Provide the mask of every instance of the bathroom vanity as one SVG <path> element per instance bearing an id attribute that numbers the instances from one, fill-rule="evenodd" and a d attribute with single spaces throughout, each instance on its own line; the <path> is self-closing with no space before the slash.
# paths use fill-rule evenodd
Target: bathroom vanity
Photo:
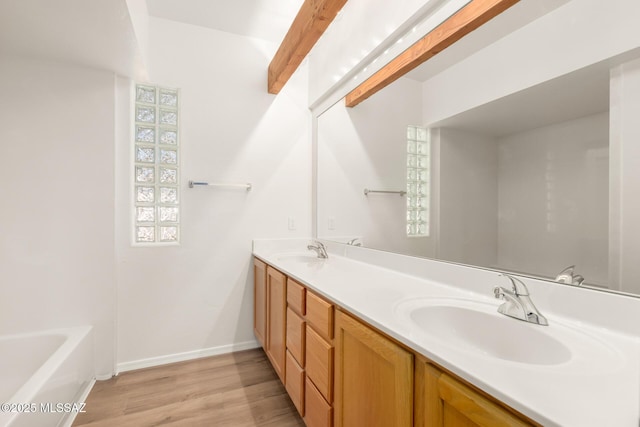
<path id="1" fill-rule="evenodd" d="M 532 325 L 497 313 L 500 301 L 491 298 L 490 284 L 503 284 L 495 273 L 478 270 L 457 272 L 468 277 L 479 273 L 478 279 L 491 282 L 478 287 L 477 292 L 384 268 L 375 257 L 386 256 L 361 248 L 348 248 L 361 253 L 354 258 L 342 256 L 330 250 L 328 259 L 318 258 L 314 252 L 304 250 L 306 241 L 254 241 L 254 331 L 307 426 L 424 426 L 615 425 L 637 425 L 639 396 L 637 337 L 573 322 L 548 310 L 549 326 Z M 529 282 L 533 301 L 538 296 L 544 308 L 544 291 Z M 444 264 L 444 268 L 464 268 Z M 367 252 L 374 258 L 366 262 Z"/>

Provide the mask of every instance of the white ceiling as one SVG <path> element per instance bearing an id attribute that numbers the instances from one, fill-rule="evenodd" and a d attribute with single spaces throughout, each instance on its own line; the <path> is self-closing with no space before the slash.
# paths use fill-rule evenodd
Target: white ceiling
<path id="1" fill-rule="evenodd" d="M 128 11 L 125 1 L 103 0 L 0 0 L 0 55 L 7 55 L 63 61 L 101 69 L 111 70 L 125 76 L 138 76 L 142 71 L 142 62 L 134 32 L 129 19 Z"/>
<path id="2" fill-rule="evenodd" d="M 269 40 L 276 43 L 280 43 L 288 30 L 304 0 L 146 0 L 149 13 L 152 16 L 251 37 Z"/>

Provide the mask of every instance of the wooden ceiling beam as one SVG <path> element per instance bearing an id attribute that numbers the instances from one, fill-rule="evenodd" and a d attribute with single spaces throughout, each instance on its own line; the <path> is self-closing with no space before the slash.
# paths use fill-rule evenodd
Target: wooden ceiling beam
<path id="1" fill-rule="evenodd" d="M 277 94 L 294 73 L 300 64 L 348 0 L 305 0 L 270 64 L 268 68 L 268 93 Z"/>
<path id="2" fill-rule="evenodd" d="M 420 65 L 432 57 L 518 2 L 520 0 L 473 0 L 411 46 L 349 93 L 345 99 L 345 106 L 353 107 Z"/>

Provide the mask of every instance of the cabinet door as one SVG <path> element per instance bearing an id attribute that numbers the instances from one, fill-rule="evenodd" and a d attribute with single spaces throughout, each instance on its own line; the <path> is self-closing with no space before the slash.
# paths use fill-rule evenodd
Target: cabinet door
<path id="1" fill-rule="evenodd" d="M 258 259 L 254 258 L 254 321 L 253 325 L 254 329 L 254 334 L 264 349 L 266 344 L 267 312 L 266 268 L 266 264 Z"/>
<path id="2" fill-rule="evenodd" d="M 524 419 L 453 377 L 441 371 L 429 363 L 417 363 L 416 368 L 416 375 L 420 375 L 424 378 L 415 377 L 417 386 L 416 395 L 417 406 L 415 427 L 520 427 L 537 425 L 530 423 Z"/>
<path id="3" fill-rule="evenodd" d="M 267 342 L 266 353 L 282 382 L 285 383 L 285 359 L 286 315 L 286 276 L 282 273 L 267 265 Z"/>
<path id="4" fill-rule="evenodd" d="M 336 427 L 366 426 L 371 427 L 400 427 L 413 425 L 413 355 L 382 335 L 340 311 L 336 311 L 336 326 L 335 393 L 334 406 Z"/>

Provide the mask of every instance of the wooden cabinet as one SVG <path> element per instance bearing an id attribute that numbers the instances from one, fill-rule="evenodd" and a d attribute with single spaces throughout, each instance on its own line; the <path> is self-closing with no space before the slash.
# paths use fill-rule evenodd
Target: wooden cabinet
<path id="1" fill-rule="evenodd" d="M 416 363 L 415 375 L 416 389 L 415 427 L 515 427 L 534 426 L 538 425 L 487 395 L 446 373 L 427 361 L 419 359 Z"/>
<path id="2" fill-rule="evenodd" d="M 304 417 L 306 413 L 305 403 L 306 393 L 306 374 L 305 370 L 306 348 L 306 321 L 304 317 L 306 310 L 306 288 L 292 279 L 287 278 L 287 291 L 286 346 L 287 350 L 286 379 L 286 388 L 293 402 L 301 416 Z"/>
<path id="3" fill-rule="evenodd" d="M 266 346 L 265 351 L 281 381 L 285 384 L 286 332 L 286 276 L 282 273 L 267 265 L 267 327 Z"/>
<path id="4" fill-rule="evenodd" d="M 254 258 L 254 331 L 291 398 L 308 427 L 389 427 L 413 426 L 417 427 L 540 426 L 521 414 L 389 338 L 366 324 L 340 310 L 331 303 L 262 261 Z"/>
<path id="5" fill-rule="evenodd" d="M 334 327 L 334 305 L 312 292 L 306 291 L 306 346 L 305 363 L 306 375 L 305 402 L 306 410 L 305 421 L 308 427 L 322 426 L 331 427 L 333 423 L 333 409 L 332 405 L 334 393 L 334 349 L 333 345 Z"/>
<path id="6" fill-rule="evenodd" d="M 333 318 L 334 308 L 332 304 L 309 291 L 303 285 L 287 277 L 286 344 L 286 388 L 295 405 L 308 427 L 322 426 L 329 427 L 333 426 L 333 409 L 331 405 L 333 397 L 333 365 L 334 361 L 332 340 L 333 334 Z"/>
<path id="7" fill-rule="evenodd" d="M 254 316 L 253 327 L 255 336 L 264 349 L 266 344 L 267 312 L 267 306 L 266 299 L 267 297 L 266 264 L 258 259 L 254 258 L 253 266 L 254 270 Z"/>
<path id="8" fill-rule="evenodd" d="M 336 350 L 335 395 L 334 405 L 335 415 L 335 427 L 369 426 L 390 427 L 413 426 L 413 354 L 367 326 L 341 311 L 337 309 L 335 339 Z"/>

